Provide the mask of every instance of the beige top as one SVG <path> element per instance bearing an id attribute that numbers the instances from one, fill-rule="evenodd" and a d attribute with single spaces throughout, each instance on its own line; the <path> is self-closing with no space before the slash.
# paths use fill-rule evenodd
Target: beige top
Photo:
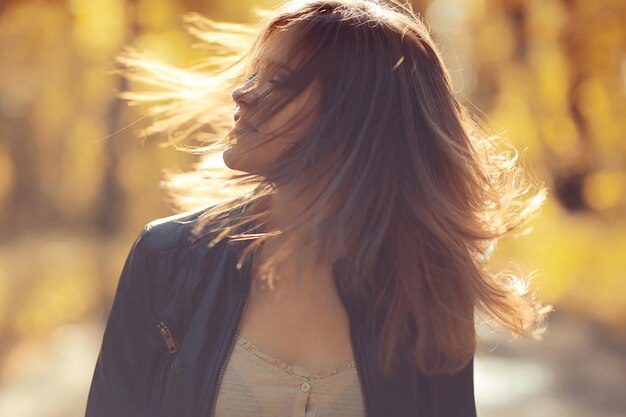
<path id="1" fill-rule="evenodd" d="M 215 417 L 313 417 L 317 416 L 352 417 L 361 417 L 365 416 L 363 400 L 354 360 L 332 367 L 313 372 L 297 365 L 289 365 L 264 353 L 246 337 L 239 336 L 224 372 L 216 404 Z"/>

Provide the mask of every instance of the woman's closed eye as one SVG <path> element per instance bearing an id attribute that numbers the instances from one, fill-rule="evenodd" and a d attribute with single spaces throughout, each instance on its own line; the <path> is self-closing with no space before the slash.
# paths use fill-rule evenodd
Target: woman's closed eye
<path id="1" fill-rule="evenodd" d="M 278 76 L 274 76 L 266 81 L 272 84 L 278 84 L 282 82 L 282 77 Z M 258 76 L 258 73 L 254 73 L 250 75 L 244 78 L 248 82 L 252 80 Z"/>

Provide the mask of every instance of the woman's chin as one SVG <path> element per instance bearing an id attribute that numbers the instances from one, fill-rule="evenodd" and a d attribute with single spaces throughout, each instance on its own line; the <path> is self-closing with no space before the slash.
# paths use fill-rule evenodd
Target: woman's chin
<path id="1" fill-rule="evenodd" d="M 226 148 L 223 152 L 222 154 L 223 160 L 226 166 L 231 169 L 238 169 L 234 166 L 238 165 L 236 163 L 237 158 L 233 155 L 236 151 L 235 149 L 238 145 L 235 143 L 229 143 Z"/>
<path id="2" fill-rule="evenodd" d="M 229 143 L 226 148 L 222 153 L 222 157 L 225 165 L 229 168 L 233 170 L 248 172 L 248 171 L 245 167 L 244 159 L 240 152 L 240 146 L 236 143 Z"/>

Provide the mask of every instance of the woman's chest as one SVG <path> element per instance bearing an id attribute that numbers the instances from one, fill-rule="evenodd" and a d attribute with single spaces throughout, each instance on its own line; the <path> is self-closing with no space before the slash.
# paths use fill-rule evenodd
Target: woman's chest
<path id="1" fill-rule="evenodd" d="M 249 295 L 247 309 L 241 319 L 240 334 L 253 342 L 266 353 L 287 363 L 298 365 L 311 370 L 327 368 L 353 359 L 348 316 L 334 286 L 323 283 L 319 285 L 297 288 L 286 285 L 272 289 L 264 288 L 257 282 L 252 288 Z"/>

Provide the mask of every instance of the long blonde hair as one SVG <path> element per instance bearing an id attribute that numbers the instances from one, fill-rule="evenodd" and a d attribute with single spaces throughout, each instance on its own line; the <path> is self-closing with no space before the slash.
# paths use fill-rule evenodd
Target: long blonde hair
<path id="1" fill-rule="evenodd" d="M 154 121 L 142 134 L 165 132 L 176 147 L 201 156 L 198 164 L 189 172 L 167 174 L 163 184 L 177 210 L 185 211 L 211 206 L 194 231 L 199 236 L 214 232 L 213 245 L 225 237 L 250 241 L 240 260 L 257 244 L 277 234 L 309 237 L 304 241 L 287 241 L 273 262 L 298 253 L 303 247 L 318 248 L 327 257 L 339 248 L 345 248 L 351 291 L 371 306 L 365 319 L 380 324 L 379 360 L 384 372 L 389 372 L 399 341 L 409 338 L 416 363 L 424 373 L 453 373 L 463 368 L 474 355 L 476 344 L 474 316 L 476 308 L 514 333 L 540 339 L 546 329 L 544 320 L 551 307 L 539 304 L 529 290 L 530 276 L 522 272 L 490 272 L 485 266 L 498 240 L 528 222 L 539 210 L 548 195 L 543 183 L 523 169 L 516 148 L 483 126 L 455 97 L 447 70 L 425 23 L 409 6 L 394 2 L 355 0 L 289 0 L 265 15 L 258 27 L 214 21 L 193 13 L 185 16 L 190 31 L 209 46 L 207 64 L 179 70 L 129 48 L 119 55 L 125 77 L 165 88 L 161 91 L 127 91 L 121 95 L 133 103 L 151 102 L 157 104 L 150 109 Z M 317 79 L 323 87 L 317 118 L 309 132 L 262 175 L 225 171 L 220 156 L 231 134 L 232 106 L 230 91 L 239 81 L 260 70 L 259 52 L 272 47 L 269 35 L 279 31 L 295 37 L 291 56 L 300 58 L 298 68 L 279 90 L 283 94 L 262 110 L 270 116 Z M 333 170 L 316 199 L 295 224 L 285 230 L 261 232 L 260 225 L 266 224 L 269 200 L 278 187 L 297 182 L 311 184 L 321 181 L 320 162 L 331 160 Z M 201 142 L 200 146 L 179 146 L 180 141 L 193 137 Z"/>

